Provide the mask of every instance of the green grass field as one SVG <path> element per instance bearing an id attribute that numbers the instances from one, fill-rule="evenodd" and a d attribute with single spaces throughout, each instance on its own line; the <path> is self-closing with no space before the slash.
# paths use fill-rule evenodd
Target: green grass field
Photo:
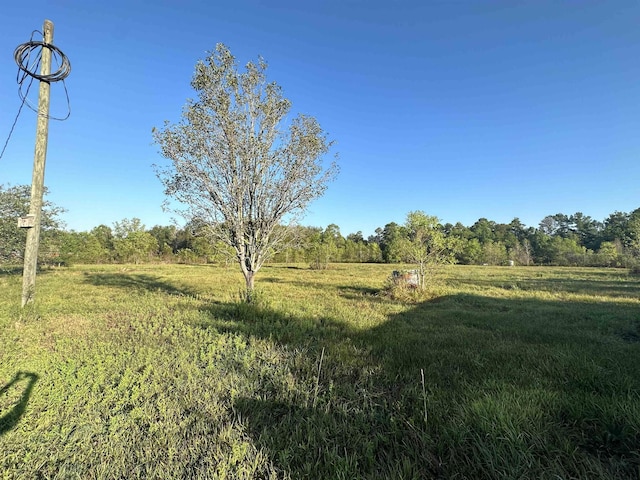
<path id="1" fill-rule="evenodd" d="M 268 266 L 258 274 L 259 305 L 238 304 L 243 281 L 236 269 L 207 266 L 164 265 L 124 266 L 112 265 L 48 270 L 39 275 L 36 307 L 20 310 L 21 276 L 0 273 L 0 475 L 3 479 L 258 478 L 380 479 L 444 478 L 619 479 L 640 478 L 640 278 L 615 269 L 472 267 L 448 267 L 432 300 L 409 305 L 380 294 L 393 265 L 337 265 L 326 271 L 312 271 L 303 266 Z"/>

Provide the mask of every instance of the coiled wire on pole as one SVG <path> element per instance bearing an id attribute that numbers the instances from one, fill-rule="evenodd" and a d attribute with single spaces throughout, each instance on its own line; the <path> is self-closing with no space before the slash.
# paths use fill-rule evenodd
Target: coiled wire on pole
<path id="1" fill-rule="evenodd" d="M 32 32 L 30 40 L 18 46 L 14 52 L 14 59 L 19 68 L 16 80 L 19 86 L 18 90 L 18 94 L 21 100 L 21 104 L 12 126 L 0 154 L 0 159 L 2 159 L 20 115 L 22 108 L 25 104 L 32 110 L 40 115 L 39 111 L 28 101 L 27 97 L 34 79 L 48 83 L 62 81 L 67 102 L 67 107 L 68 111 L 66 116 L 60 118 L 48 116 L 50 119 L 63 121 L 70 117 L 71 110 L 68 92 L 64 81 L 71 72 L 71 65 L 69 59 L 59 48 L 54 45 L 39 41 L 32 40 L 35 33 L 45 36 L 40 32 L 36 30 Z M 60 65 L 56 71 L 48 75 L 43 75 L 36 73 L 39 70 L 43 48 L 47 48 L 52 52 L 52 56 Z M 26 77 L 31 77 L 24 93 L 23 91 Z M 38 54 L 32 55 L 36 50 Z"/>
<path id="2" fill-rule="evenodd" d="M 69 59 L 59 48 L 54 45 L 40 41 L 32 40 L 35 33 L 43 34 L 37 30 L 32 32 L 30 40 L 18 46 L 14 52 L 14 58 L 18 67 L 17 82 L 19 86 L 18 93 L 21 99 L 30 109 L 39 114 L 38 109 L 32 105 L 27 99 L 28 92 L 34 79 L 48 83 L 62 81 L 67 101 L 67 115 L 61 118 L 51 116 L 47 117 L 54 120 L 66 120 L 70 115 L 71 111 L 68 92 L 66 86 L 65 80 L 71 72 L 71 65 Z M 42 55 L 42 49 L 48 48 L 52 54 L 52 59 L 60 65 L 54 73 L 43 75 L 37 73 L 39 69 Z M 32 77 L 25 92 L 22 92 L 26 77 Z"/>
<path id="3" fill-rule="evenodd" d="M 34 78 L 47 83 L 61 81 L 68 77 L 71 70 L 71 66 L 68 58 L 59 48 L 54 45 L 46 43 L 42 41 L 35 41 L 31 40 L 22 44 L 17 47 L 14 53 L 14 58 L 20 70 L 24 75 L 28 75 Z M 60 58 L 60 66 L 58 70 L 48 75 L 41 75 L 31 70 L 32 66 L 28 63 L 32 52 L 39 47 L 49 49 L 52 53 L 54 58 Z M 40 62 L 40 56 L 37 57 L 36 69 Z"/>

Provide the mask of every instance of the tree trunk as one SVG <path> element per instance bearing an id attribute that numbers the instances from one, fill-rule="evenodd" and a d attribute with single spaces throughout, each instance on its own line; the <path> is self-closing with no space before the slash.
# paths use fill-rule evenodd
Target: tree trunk
<path id="1" fill-rule="evenodd" d="M 248 270 L 243 271 L 246 283 L 245 300 L 248 303 L 252 303 L 254 300 L 254 284 L 255 272 Z"/>

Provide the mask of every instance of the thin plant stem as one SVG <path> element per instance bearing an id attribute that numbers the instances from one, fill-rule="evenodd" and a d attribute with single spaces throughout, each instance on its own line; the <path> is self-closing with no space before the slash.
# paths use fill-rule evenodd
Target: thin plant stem
<path id="1" fill-rule="evenodd" d="M 316 380 L 314 396 L 312 407 L 315 408 L 317 400 L 319 387 L 319 382 L 322 365 L 325 349 L 323 346 L 321 353 Z"/>

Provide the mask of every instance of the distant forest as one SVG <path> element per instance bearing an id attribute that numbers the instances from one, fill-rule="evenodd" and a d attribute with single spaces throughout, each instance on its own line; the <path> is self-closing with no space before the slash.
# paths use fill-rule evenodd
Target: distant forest
<path id="1" fill-rule="evenodd" d="M 579 212 L 569 215 L 559 213 L 544 217 L 536 227 L 526 226 L 517 217 L 508 223 L 498 223 L 482 217 L 470 226 L 448 223 L 440 225 L 458 264 L 591 266 L 626 267 L 636 265 L 640 259 L 640 208 L 629 213 L 614 212 L 601 222 Z M 173 262 L 184 263 L 235 263 L 233 251 L 210 235 L 210 227 L 193 221 L 182 228 L 174 226 L 155 226 L 148 228 L 135 218 L 115 222 L 112 226 L 99 225 L 87 232 L 67 231 L 60 219 L 64 209 L 45 201 L 39 263 L 52 264 Z M 374 235 L 364 238 L 361 231 L 343 235 L 338 225 L 332 224 L 323 228 L 306 226 L 286 227 L 289 245 L 272 253 L 271 262 L 306 263 L 315 268 L 323 268 L 330 263 L 339 262 L 369 263 L 374 262 L 399 263 L 403 261 L 399 241 L 408 234 L 403 225 L 391 222 L 375 230 Z M 13 264 L 21 262 L 26 233 L 17 227 L 17 218 L 26 215 L 30 193 L 29 186 L 0 186 L 0 263 Z"/>

